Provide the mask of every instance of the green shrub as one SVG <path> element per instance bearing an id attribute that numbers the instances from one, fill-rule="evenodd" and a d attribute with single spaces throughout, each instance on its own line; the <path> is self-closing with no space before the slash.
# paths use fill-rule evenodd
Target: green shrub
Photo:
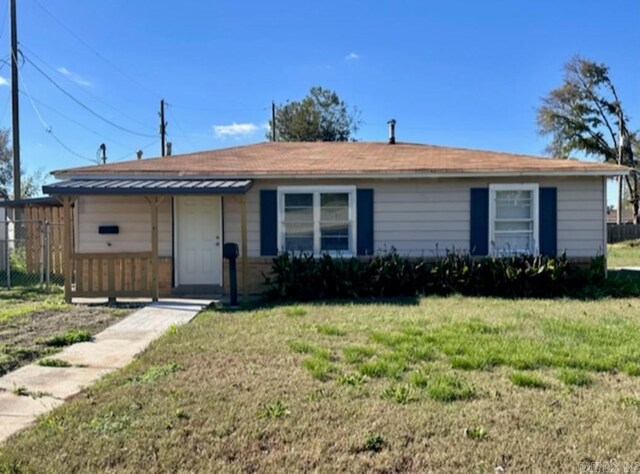
<path id="1" fill-rule="evenodd" d="M 273 259 L 271 276 L 265 278 L 266 293 L 269 298 L 301 301 L 331 298 L 354 298 L 411 296 L 422 295 L 445 295 L 456 293 L 467 295 L 509 297 L 551 297 L 572 294 L 585 297 L 597 295 L 602 291 L 604 274 L 604 257 L 595 258 L 590 269 L 585 271 L 570 265 L 565 255 L 556 257 L 536 256 L 522 254 L 509 256 L 476 258 L 459 251 L 447 251 L 432 261 L 421 258 L 402 258 L 393 247 L 388 253 L 378 254 L 368 259 L 333 257 L 327 255 L 317 258 L 307 254 L 297 255 L 285 253 Z M 640 294 L 640 285 L 636 282 L 623 285 L 623 290 L 606 287 L 606 291 Z M 288 315 L 302 315 L 294 308 L 286 310 Z"/>

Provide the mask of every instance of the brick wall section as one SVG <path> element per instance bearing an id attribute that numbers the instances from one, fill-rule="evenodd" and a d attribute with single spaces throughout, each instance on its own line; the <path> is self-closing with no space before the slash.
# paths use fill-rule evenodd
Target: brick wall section
<path id="1" fill-rule="evenodd" d="M 248 274 L 247 288 L 249 294 L 258 294 L 264 292 L 264 287 L 262 284 L 264 281 L 263 273 L 268 275 L 271 271 L 272 265 L 272 257 L 267 258 L 248 258 L 247 264 Z M 224 293 L 228 295 L 229 289 L 229 281 L 228 260 L 225 260 L 224 267 L 223 283 L 224 287 Z M 238 293 L 242 295 L 242 260 L 238 258 L 237 262 L 238 284 Z"/>

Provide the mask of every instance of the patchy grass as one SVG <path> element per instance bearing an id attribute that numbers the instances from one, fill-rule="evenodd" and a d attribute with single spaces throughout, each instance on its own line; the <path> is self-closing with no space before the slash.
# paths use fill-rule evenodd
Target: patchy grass
<path id="1" fill-rule="evenodd" d="M 640 266 L 640 240 L 633 240 L 608 245 L 608 252 L 607 259 L 609 268 L 613 268 L 635 266 Z"/>
<path id="2" fill-rule="evenodd" d="M 47 338 L 38 340 L 37 342 L 46 346 L 55 347 L 63 347 L 82 342 L 87 342 L 92 340 L 92 335 L 88 330 L 80 329 L 68 329 L 61 333 L 55 334 Z"/>
<path id="3" fill-rule="evenodd" d="M 27 316 L 35 312 L 64 310 L 71 307 L 65 303 L 62 297 L 58 292 L 51 295 L 39 291 L 15 290 L 10 290 L 0 289 L 0 323 L 5 323 L 12 319 Z"/>
<path id="4" fill-rule="evenodd" d="M 70 363 L 64 360 L 56 358 L 44 358 L 46 359 L 41 359 L 37 361 L 37 365 L 45 367 L 54 367 L 61 368 L 70 367 L 71 365 Z"/>
<path id="5" fill-rule="evenodd" d="M 345 331 L 335 325 L 327 324 L 323 324 L 316 327 L 319 334 L 330 336 L 341 336 L 345 335 Z"/>
<path id="6" fill-rule="evenodd" d="M 372 357 L 376 354 L 376 350 L 372 347 L 361 345 L 356 346 L 348 346 L 343 348 L 343 354 L 345 361 L 351 364 L 358 364 Z"/>
<path id="7" fill-rule="evenodd" d="M 368 303 L 334 302 L 295 306 L 302 317 L 291 317 L 285 305 L 230 312 L 211 310 L 153 343 L 132 365 L 110 375 L 82 394 L 40 419 L 35 426 L 11 438 L 0 450 L 0 472 L 16 465 L 24 472 L 90 471 L 209 472 L 491 472 L 500 465 L 508 472 L 571 472 L 585 459 L 640 459 L 640 377 L 632 375 L 640 364 L 640 302 L 639 298 L 591 300 L 520 300 L 450 297 Z M 510 378 L 516 373 L 519 380 L 543 380 L 546 390 L 530 389 L 531 382 L 514 384 Z M 327 324 L 345 332 L 341 336 L 326 335 L 317 329 Z"/>
<path id="8" fill-rule="evenodd" d="M 473 428 L 465 429 L 465 433 L 466 437 L 473 440 L 480 441 L 484 440 L 488 436 L 488 432 L 482 427 L 471 427 Z"/>
<path id="9" fill-rule="evenodd" d="M 281 400 L 277 400 L 275 403 L 269 404 L 263 404 L 261 408 L 258 410 L 257 415 L 259 418 L 263 418 L 278 419 L 291 414 L 291 412 Z"/>
<path id="10" fill-rule="evenodd" d="M 558 379 L 565 384 L 569 386 L 587 387 L 593 384 L 593 378 L 587 373 L 585 371 L 573 369 L 565 369 L 558 374 Z"/>
<path id="11" fill-rule="evenodd" d="M 469 400 L 475 397 L 476 393 L 473 387 L 457 376 L 452 374 L 439 374 L 427 381 L 426 386 L 428 396 L 433 400 L 443 402 L 451 402 L 465 400 Z"/>
<path id="12" fill-rule="evenodd" d="M 135 376 L 129 378 L 129 382 L 132 383 L 148 384 L 153 383 L 183 369 L 182 365 L 175 363 L 167 363 L 150 367 L 143 374 Z"/>
<path id="13" fill-rule="evenodd" d="M 513 372 L 509 377 L 509 378 L 513 384 L 519 387 L 531 388 L 540 389 L 546 389 L 550 386 L 546 381 L 539 376 L 531 373 L 519 372 Z"/>
<path id="14" fill-rule="evenodd" d="M 412 402 L 418 400 L 413 388 L 407 384 L 395 384 L 386 388 L 382 393 L 382 397 L 386 399 L 391 400 L 397 403 L 404 405 Z"/>
<path id="15" fill-rule="evenodd" d="M 304 361 L 303 366 L 309 373 L 314 378 L 321 381 L 325 381 L 329 379 L 330 375 L 335 371 L 335 368 L 327 358 L 321 354 L 317 354 L 312 357 Z"/>
<path id="16" fill-rule="evenodd" d="M 363 451 L 368 451 L 376 453 L 381 452 L 385 444 L 384 438 L 378 433 L 373 432 L 368 435 L 363 447 Z"/>
<path id="17" fill-rule="evenodd" d="M 63 344 L 98 333 L 131 312 L 131 308 L 126 307 L 116 308 L 101 306 L 68 305 L 64 303 L 62 295 L 59 291 L 49 294 L 31 290 L 10 290 L 0 289 L 0 376 L 21 366 L 56 353 Z M 55 345 L 39 344 L 45 340 Z"/>

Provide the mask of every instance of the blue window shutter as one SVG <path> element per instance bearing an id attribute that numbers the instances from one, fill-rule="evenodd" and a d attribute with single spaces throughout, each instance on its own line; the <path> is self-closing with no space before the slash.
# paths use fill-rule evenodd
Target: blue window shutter
<path id="1" fill-rule="evenodd" d="M 278 254 L 277 243 L 277 190 L 260 190 L 260 247 L 262 256 L 274 256 Z"/>
<path id="2" fill-rule="evenodd" d="M 374 212 L 373 189 L 357 189 L 357 255 L 373 255 L 374 251 Z"/>
<path id="3" fill-rule="evenodd" d="M 557 188 L 539 188 L 539 246 L 540 254 L 547 256 L 557 256 Z"/>
<path id="4" fill-rule="evenodd" d="M 484 256 L 488 255 L 489 251 L 489 188 L 471 188 L 470 199 L 470 251 L 471 255 Z"/>

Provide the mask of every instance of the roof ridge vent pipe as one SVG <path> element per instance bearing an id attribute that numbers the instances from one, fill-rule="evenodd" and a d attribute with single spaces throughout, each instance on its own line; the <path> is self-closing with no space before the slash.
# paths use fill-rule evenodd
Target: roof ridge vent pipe
<path id="1" fill-rule="evenodd" d="M 396 119 L 392 119 L 387 122 L 387 123 L 389 127 L 389 144 L 395 144 L 396 142 L 395 133 Z"/>
<path id="2" fill-rule="evenodd" d="M 136 154 L 137 160 L 141 160 L 143 155 L 143 151 L 144 150 L 140 149 L 136 151 Z"/>
<path id="3" fill-rule="evenodd" d="M 172 142 L 167 142 L 166 145 L 166 156 L 171 156 L 172 154 Z"/>

